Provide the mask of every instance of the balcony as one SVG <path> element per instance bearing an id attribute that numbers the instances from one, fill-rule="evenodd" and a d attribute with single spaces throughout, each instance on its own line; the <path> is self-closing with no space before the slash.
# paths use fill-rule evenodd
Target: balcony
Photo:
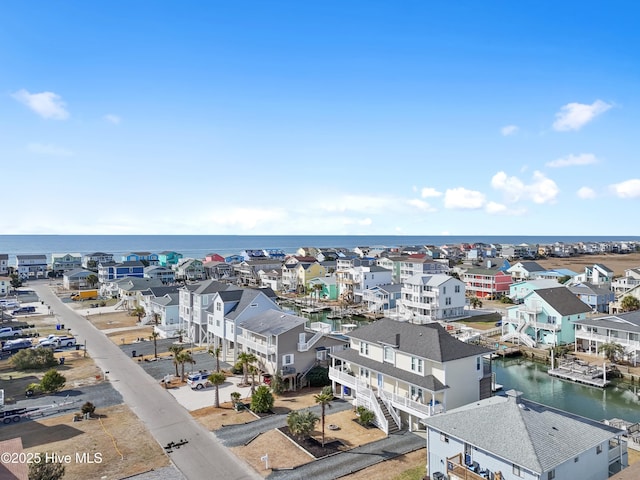
<path id="1" fill-rule="evenodd" d="M 276 353 L 276 349 L 275 346 L 262 342 L 255 341 L 245 337 L 239 337 L 237 342 L 243 345 L 247 348 L 266 355 L 271 355 Z"/>
<path id="2" fill-rule="evenodd" d="M 640 350 L 640 341 L 626 339 L 612 336 L 608 336 L 594 333 L 579 329 L 578 328 L 575 332 L 576 340 L 589 340 L 604 343 L 614 342 L 623 346 L 624 347 L 631 347 Z"/>
<path id="3" fill-rule="evenodd" d="M 463 464 L 462 461 L 463 456 L 461 453 L 447 459 L 447 470 L 448 478 L 452 480 L 486 480 L 487 478 L 491 478 L 491 475 L 485 476 L 487 474 L 486 470 L 480 468 L 477 462 L 471 462 L 468 464 Z M 481 471 L 484 474 L 480 474 Z"/>
<path id="4" fill-rule="evenodd" d="M 329 377 L 332 381 L 336 381 L 342 385 L 350 388 L 355 390 L 356 384 L 356 378 L 355 376 L 344 371 L 339 370 L 333 367 L 329 367 Z"/>

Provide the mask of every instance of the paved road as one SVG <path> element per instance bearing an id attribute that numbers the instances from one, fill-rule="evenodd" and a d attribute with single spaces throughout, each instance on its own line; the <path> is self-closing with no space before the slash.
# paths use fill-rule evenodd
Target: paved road
<path id="1" fill-rule="evenodd" d="M 188 444 L 179 449 L 174 449 L 170 456 L 175 465 L 187 479 L 222 478 L 230 480 L 255 479 L 263 478 L 234 456 L 209 432 L 194 420 L 184 408 L 178 404 L 170 394 L 140 368 L 136 368 L 131 359 L 84 318 L 64 305 L 51 291 L 47 282 L 39 283 L 34 282 L 30 285 L 61 319 L 64 324 L 78 337 L 80 342 L 86 341 L 88 351 L 96 363 L 104 372 L 108 372 L 107 377 L 122 396 L 125 402 L 144 423 L 161 446 L 184 439 L 188 440 Z"/>

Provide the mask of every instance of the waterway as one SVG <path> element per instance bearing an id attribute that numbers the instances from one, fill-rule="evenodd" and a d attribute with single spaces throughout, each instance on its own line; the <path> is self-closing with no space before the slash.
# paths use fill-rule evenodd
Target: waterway
<path id="1" fill-rule="evenodd" d="M 623 383 L 614 383 L 606 388 L 591 387 L 553 377 L 547 374 L 548 365 L 517 358 L 493 359 L 493 370 L 496 375 L 496 382 L 504 386 L 502 392 L 513 389 L 523 392 L 524 398 L 598 421 L 606 419 L 619 418 L 632 422 L 640 422 L 640 386 Z"/>

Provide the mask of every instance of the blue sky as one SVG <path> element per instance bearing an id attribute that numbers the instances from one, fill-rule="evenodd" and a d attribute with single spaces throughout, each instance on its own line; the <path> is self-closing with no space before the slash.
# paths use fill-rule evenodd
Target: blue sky
<path id="1" fill-rule="evenodd" d="M 632 216 L 640 202 L 640 171 L 633 167 L 640 121 L 639 9 L 635 2 L 469 1 L 391 1 L 75 2 L 0 1 L 0 153 L 5 207 L 0 218 L 0 233 L 118 234 L 583 235 L 640 235 Z"/>

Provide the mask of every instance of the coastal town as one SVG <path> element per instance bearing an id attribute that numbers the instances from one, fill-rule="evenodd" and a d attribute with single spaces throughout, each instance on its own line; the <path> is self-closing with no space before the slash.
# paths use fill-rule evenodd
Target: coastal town
<path id="1" fill-rule="evenodd" d="M 248 249 L 229 256 L 214 252 L 194 259 L 175 251 L 137 251 L 118 256 L 108 252 L 48 252 L 0 256 L 0 309 L 2 350 L 0 388 L 3 409 L 0 442 L 4 451 L 35 457 L 54 451 L 75 456 L 78 438 L 87 438 L 86 456 L 101 462 L 68 461 L 64 478 L 97 478 L 174 479 L 205 478 L 190 472 L 197 429 L 202 429 L 227 452 L 219 464 L 237 462 L 247 478 L 395 478 L 389 471 L 410 472 L 403 478 L 456 479 L 628 479 L 640 475 L 640 418 L 588 418 L 530 400 L 509 385 L 498 385 L 492 362 L 511 355 L 549 362 L 548 375 L 597 389 L 640 379 L 640 241 L 502 245 L 485 244 L 330 247 L 302 246 L 292 253 L 277 249 Z M 189 416 L 187 433 L 168 442 L 153 421 L 128 401 L 140 393 L 122 389 L 141 374 L 151 396 Z M 28 462 L 2 462 L 15 478 L 27 478 Z M 20 366 L 28 357 L 49 362 L 40 368 Z M 55 373 L 66 378 L 56 389 L 47 386 Z M 82 404 L 70 396 L 79 390 Z M 132 443 L 126 430 L 137 432 Z"/>

